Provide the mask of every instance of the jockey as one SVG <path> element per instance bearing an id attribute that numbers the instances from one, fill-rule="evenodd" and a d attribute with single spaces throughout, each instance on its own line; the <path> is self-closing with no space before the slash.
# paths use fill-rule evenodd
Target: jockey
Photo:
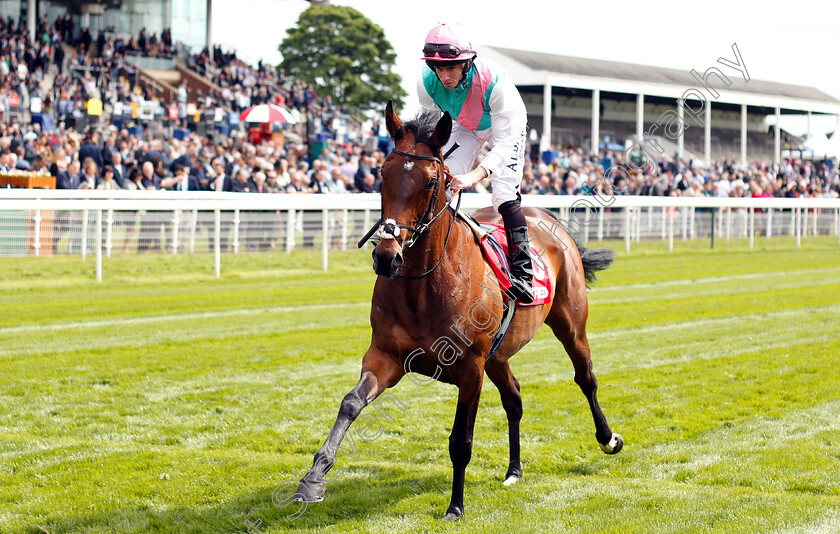
<path id="1" fill-rule="evenodd" d="M 488 176 L 492 184 L 492 200 L 494 209 L 501 215 L 508 240 L 512 280 L 511 292 L 516 300 L 525 303 L 533 302 L 532 280 L 533 271 L 529 248 L 528 228 L 520 203 L 519 187 L 523 174 L 527 119 L 525 105 L 511 78 L 498 65 L 477 57 L 473 45 L 459 37 L 459 27 L 441 22 L 428 33 L 422 54 L 426 64 L 418 83 L 419 98 L 422 109 L 440 112 L 447 111 L 454 120 L 451 137 L 443 150 L 444 154 L 456 141 L 460 146 L 445 162 L 454 176 L 448 185 L 452 194 L 471 187 Z M 474 167 L 479 151 L 486 141 L 491 148 L 478 165 Z"/>

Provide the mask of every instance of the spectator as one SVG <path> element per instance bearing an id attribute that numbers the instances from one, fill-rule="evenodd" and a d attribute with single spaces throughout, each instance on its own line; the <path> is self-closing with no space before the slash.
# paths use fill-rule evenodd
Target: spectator
<path id="1" fill-rule="evenodd" d="M 212 163 L 212 169 L 215 175 L 209 185 L 211 189 L 219 192 L 232 190 L 230 177 L 226 176 L 224 160 L 218 156 Z"/>
<path id="2" fill-rule="evenodd" d="M 161 180 L 160 187 L 164 189 L 182 191 L 196 191 L 200 190 L 200 186 L 197 175 L 190 174 L 190 168 L 179 164 L 175 166 L 174 176 Z"/>
<path id="3" fill-rule="evenodd" d="M 54 62 L 57 67 L 59 75 L 63 73 L 65 53 L 63 43 L 60 39 L 55 41 L 53 47 L 54 51 L 53 54 L 53 58 Z"/>
<path id="4" fill-rule="evenodd" d="M 267 177 L 265 173 L 261 171 L 257 171 L 251 176 L 250 181 L 250 186 L 251 192 L 260 193 L 267 193 L 266 182 Z"/>
<path id="5" fill-rule="evenodd" d="M 96 189 L 101 190 L 118 190 L 123 188 L 120 185 L 115 179 L 115 172 L 112 166 L 109 165 L 104 168 L 102 175 L 102 179 L 96 187 Z"/>
<path id="6" fill-rule="evenodd" d="M 231 192 L 252 192 L 252 185 L 249 179 L 249 174 L 248 170 L 244 168 L 240 168 L 236 173 L 235 180 L 231 181 Z"/>
<path id="7" fill-rule="evenodd" d="M 7 152 L 7 157 L 6 155 L 8 165 L 7 166 L 7 170 L 20 170 L 17 166 L 17 154 L 14 152 Z"/>
<path id="8" fill-rule="evenodd" d="M 81 176 L 81 182 L 78 188 L 81 189 L 96 189 L 97 183 L 99 178 L 98 171 L 98 166 L 92 158 L 86 158 L 83 162 L 83 173 Z"/>
<path id="9" fill-rule="evenodd" d="M 49 173 L 49 170 L 47 166 L 47 160 L 45 156 L 41 154 L 36 154 L 34 157 L 33 163 L 29 170 L 32 172 L 45 173 Z"/>
<path id="10" fill-rule="evenodd" d="M 151 190 L 159 189 L 159 179 L 155 172 L 154 164 L 150 161 L 147 161 L 142 164 L 141 171 L 141 176 L 139 184 L 143 186 L 136 189 Z M 135 180 L 133 183 L 138 184 Z"/>
<path id="11" fill-rule="evenodd" d="M 312 175 L 312 184 L 313 192 L 322 194 L 334 192 L 334 183 L 325 170 L 318 169 Z"/>
<path id="12" fill-rule="evenodd" d="M 373 192 L 372 184 L 366 187 L 366 179 L 368 175 L 373 173 L 373 164 L 374 166 L 373 158 L 369 156 L 365 156 L 360 163 L 357 171 L 354 177 L 354 183 L 357 189 L 364 192 Z"/>
<path id="13" fill-rule="evenodd" d="M 79 189 L 82 182 L 82 177 L 80 173 L 80 163 L 77 159 L 73 159 L 67 166 L 66 170 L 58 174 L 56 185 L 57 189 Z"/>
<path id="14" fill-rule="evenodd" d="M 9 171 L 15 169 L 14 165 L 11 160 L 11 153 L 7 151 L 0 153 L 0 171 Z"/>
<path id="15" fill-rule="evenodd" d="M 112 163 L 111 167 L 114 173 L 114 179 L 119 186 L 123 187 L 126 174 L 126 168 L 122 164 L 122 153 L 118 150 L 112 153 Z"/>
<path id="16" fill-rule="evenodd" d="M 309 186 L 307 178 L 302 170 L 297 170 L 291 173 L 291 180 L 289 184 L 286 188 L 286 193 L 310 193 L 314 190 Z"/>
<path id="17" fill-rule="evenodd" d="M 277 172 L 273 171 L 269 171 L 266 175 L 265 192 L 270 193 L 279 193 L 283 192 L 283 188 L 277 180 Z"/>
<path id="18" fill-rule="evenodd" d="M 338 166 L 334 166 L 330 172 L 330 179 L 332 183 L 330 192 L 335 193 L 347 193 L 348 191 L 347 185 L 345 182 L 349 183 L 350 179 L 343 174 Z"/>
<path id="19" fill-rule="evenodd" d="M 93 131 L 87 135 L 83 143 L 79 149 L 79 159 L 84 162 L 87 158 L 91 158 L 97 166 L 97 168 L 104 168 L 104 162 L 102 154 L 102 150 L 98 145 L 98 134 L 94 131 Z"/>

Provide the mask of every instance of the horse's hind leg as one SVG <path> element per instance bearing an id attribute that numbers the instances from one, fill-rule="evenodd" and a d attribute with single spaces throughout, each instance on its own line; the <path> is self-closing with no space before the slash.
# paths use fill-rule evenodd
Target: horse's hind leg
<path id="1" fill-rule="evenodd" d="M 342 400 L 337 418 L 325 442 L 314 457 L 313 466 L 301 480 L 294 498 L 304 502 L 317 502 L 323 500 L 325 491 L 324 476 L 333 467 L 340 444 L 351 425 L 361 413 L 362 409 L 373 401 L 387 388 L 396 384 L 404 374 L 402 368 L 393 362 L 390 357 L 382 353 L 369 349 L 363 360 L 361 376 L 360 381 Z"/>
<path id="2" fill-rule="evenodd" d="M 499 390 L 502 404 L 508 418 L 509 430 L 510 461 L 504 484 L 509 485 L 516 483 L 523 475 L 520 460 L 520 422 L 523 412 L 519 383 L 513 375 L 507 361 L 500 363 L 492 357 L 485 366 L 485 370 L 489 378 Z"/>
<path id="3" fill-rule="evenodd" d="M 589 345 L 585 330 L 585 322 L 587 311 L 585 303 L 582 309 L 583 319 L 575 324 L 566 311 L 553 308 L 547 321 L 557 338 L 561 341 L 573 364 L 575 371 L 575 380 L 588 400 L 596 428 L 596 438 L 604 452 L 608 454 L 616 454 L 623 448 L 623 440 L 620 435 L 612 431 L 602 411 L 597 399 L 597 393 L 598 383 L 592 368 Z"/>

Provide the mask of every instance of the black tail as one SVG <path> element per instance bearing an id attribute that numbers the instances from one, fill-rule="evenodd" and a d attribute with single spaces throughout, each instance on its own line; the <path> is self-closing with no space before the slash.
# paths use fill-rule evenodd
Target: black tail
<path id="1" fill-rule="evenodd" d="M 594 272 L 608 268 L 613 262 L 615 258 L 615 252 L 609 248 L 587 249 L 576 241 L 574 242 L 579 250 L 584 270 L 587 288 L 598 279 Z"/>
<path id="2" fill-rule="evenodd" d="M 615 252 L 609 248 L 587 249 L 577 241 L 574 237 L 570 235 L 574 241 L 582 260 L 587 288 L 598 279 L 594 272 L 608 268 L 613 262 L 615 258 Z M 551 211 L 543 208 L 538 208 L 553 218 L 559 222 L 557 215 Z"/>

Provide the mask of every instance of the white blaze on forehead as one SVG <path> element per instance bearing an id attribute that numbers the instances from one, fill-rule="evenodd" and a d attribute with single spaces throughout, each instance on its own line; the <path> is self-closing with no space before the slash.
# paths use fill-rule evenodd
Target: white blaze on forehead
<path id="1" fill-rule="evenodd" d="M 414 162 L 412 161 L 407 161 L 404 165 L 405 170 L 409 171 L 413 168 L 414 164 Z"/>

